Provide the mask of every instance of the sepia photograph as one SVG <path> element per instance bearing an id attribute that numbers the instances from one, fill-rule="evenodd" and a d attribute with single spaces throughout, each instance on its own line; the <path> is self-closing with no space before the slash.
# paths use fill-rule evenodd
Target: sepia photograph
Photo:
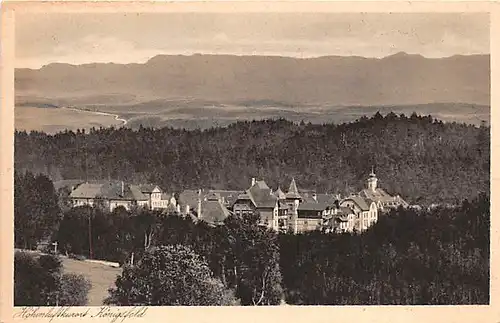
<path id="1" fill-rule="evenodd" d="M 486 12 L 395 12 L 257 11 L 39 12 L 15 12 L 13 206 L 14 242 L 13 306 L 199 306 L 490 305 L 490 133 L 491 127 L 490 14 Z"/>

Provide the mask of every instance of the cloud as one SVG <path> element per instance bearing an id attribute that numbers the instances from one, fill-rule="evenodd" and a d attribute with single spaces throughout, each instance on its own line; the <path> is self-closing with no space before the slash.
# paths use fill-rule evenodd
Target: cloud
<path id="1" fill-rule="evenodd" d="M 16 59 L 16 67 L 23 67 L 38 68 L 44 65 L 57 62 L 62 63 L 76 64 L 97 63 L 108 63 L 110 62 L 123 64 L 132 63 L 142 63 L 154 56 L 164 52 L 158 49 L 137 48 L 134 42 L 125 40 L 110 36 L 92 34 L 71 42 L 61 43 L 54 47 L 53 54 L 36 58 L 30 57 Z"/>
<path id="2" fill-rule="evenodd" d="M 300 57 L 310 57 L 332 55 L 353 55 L 369 57 L 383 57 L 401 51 L 416 53 L 429 57 L 440 57 L 461 54 L 489 53 L 489 20 L 486 14 L 406 14 L 358 13 L 332 14 L 322 13 L 294 14 L 272 13 L 208 14 L 163 13 L 159 14 L 126 15 L 122 14 L 66 14 L 35 16 L 16 16 L 16 67 L 38 67 L 53 62 L 63 62 L 77 64 L 96 62 L 141 63 L 158 54 L 192 54 L 196 53 L 250 55 L 274 55 Z"/>

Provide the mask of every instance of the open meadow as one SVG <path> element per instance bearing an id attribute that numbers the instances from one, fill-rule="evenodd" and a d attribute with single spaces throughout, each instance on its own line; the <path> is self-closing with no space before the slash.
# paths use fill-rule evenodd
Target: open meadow
<path id="1" fill-rule="evenodd" d="M 85 129 L 123 125 L 123 121 L 118 120 L 112 115 L 97 114 L 91 111 L 75 110 L 63 108 L 43 108 L 33 107 L 17 106 L 14 111 L 15 125 L 16 130 L 37 131 L 42 131 L 52 134 L 66 129 L 75 131 L 78 129 Z"/>
<path id="2" fill-rule="evenodd" d="M 88 295 L 88 306 L 98 306 L 103 305 L 103 301 L 108 295 L 108 289 L 113 286 L 117 275 L 121 274 L 121 268 L 112 267 L 108 265 L 86 261 L 80 261 L 63 257 L 63 264 L 64 272 L 78 274 L 82 275 L 89 279 L 92 285 Z"/>
<path id="3" fill-rule="evenodd" d="M 73 108 L 42 108 L 18 106 L 15 112 L 16 129 L 29 131 L 36 130 L 54 133 L 67 129 L 71 130 L 95 128 L 111 126 L 124 126 L 136 129 L 141 126 L 157 128 L 166 127 L 193 129 L 203 129 L 219 126 L 226 126 L 237 121 L 245 121 L 283 118 L 295 122 L 310 122 L 314 124 L 352 122 L 366 115 L 371 115 L 378 111 L 384 115 L 390 112 L 409 116 L 414 112 L 421 115 L 430 115 L 444 121 L 480 125 L 483 120 L 489 125 L 490 115 L 490 106 L 455 103 L 440 103 L 409 105 L 377 106 L 352 106 L 288 104 L 279 102 L 244 102 L 220 103 L 201 100 L 152 100 L 140 103 L 126 104 L 77 105 Z"/>

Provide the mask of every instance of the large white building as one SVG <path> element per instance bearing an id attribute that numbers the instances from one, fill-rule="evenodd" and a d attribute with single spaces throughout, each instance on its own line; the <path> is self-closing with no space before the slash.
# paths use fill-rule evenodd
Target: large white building
<path id="1" fill-rule="evenodd" d="M 69 196 L 71 202 L 74 207 L 86 205 L 95 206 L 100 206 L 111 211 L 120 206 L 128 210 L 134 207 L 141 207 L 151 209 L 165 209 L 169 208 L 178 209 L 175 198 L 171 195 L 164 193 L 159 186 L 150 184 L 140 185 L 127 184 L 122 181 L 94 181 L 90 182 L 85 182 L 73 186 Z"/>

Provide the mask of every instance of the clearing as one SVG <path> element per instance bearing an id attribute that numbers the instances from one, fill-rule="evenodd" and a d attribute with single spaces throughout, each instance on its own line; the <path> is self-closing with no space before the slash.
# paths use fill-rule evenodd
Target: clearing
<path id="1" fill-rule="evenodd" d="M 88 306 L 98 306 L 103 305 L 103 301 L 108 295 L 108 289 L 114 285 L 117 275 L 121 274 L 121 268 L 115 268 L 107 265 L 85 261 L 81 261 L 62 257 L 64 272 L 80 274 L 89 279 L 92 285 L 88 295 Z"/>

